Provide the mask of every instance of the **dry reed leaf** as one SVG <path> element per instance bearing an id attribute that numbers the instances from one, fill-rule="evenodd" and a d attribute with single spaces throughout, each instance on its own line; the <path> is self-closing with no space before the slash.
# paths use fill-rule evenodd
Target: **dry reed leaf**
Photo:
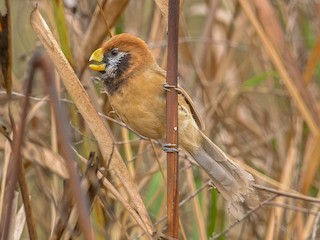
<path id="1" fill-rule="evenodd" d="M 306 220 L 302 223 L 306 223 L 303 226 L 303 239 L 309 239 L 311 233 L 316 221 L 316 215 L 310 215 L 307 220 Z M 310 211 L 314 211 L 319 213 L 319 208 L 318 206 L 314 206 Z M 320 191 L 319 191 L 316 197 L 320 199 Z"/>
<path id="2" fill-rule="evenodd" d="M 23 147 L 22 150 L 22 156 L 27 159 L 39 165 L 48 169 L 55 173 L 64 179 L 70 178 L 69 177 L 69 175 L 65 165 L 65 161 L 64 160 L 59 154 L 55 153 L 48 148 L 39 145 L 34 143 L 28 142 L 26 142 Z"/>
<path id="3" fill-rule="evenodd" d="M 258 12 L 259 19 L 264 30 L 267 36 L 273 36 L 269 38 L 275 49 L 279 54 L 282 59 L 282 62 L 289 74 L 292 81 L 292 84 L 296 86 L 309 110 L 313 117 L 315 121 L 319 124 L 319 119 L 317 115 L 313 106 L 315 106 L 315 102 L 308 88 L 306 88 L 303 82 L 303 76 L 301 70 L 300 72 L 299 64 L 296 57 L 294 57 L 294 50 L 292 46 L 288 44 L 285 38 L 285 33 L 281 27 L 280 22 L 277 17 L 276 12 L 269 1 L 265 1 L 255 0 L 255 6 Z"/>
<path id="4" fill-rule="evenodd" d="M 124 150 L 127 161 L 128 161 L 133 158 L 133 154 L 132 145 L 130 143 L 129 134 L 129 130 L 125 128 L 121 128 L 121 132 L 122 138 L 124 142 Z M 128 167 L 128 169 L 132 177 L 135 178 L 136 172 L 135 173 L 135 168 L 133 164 L 129 162 Z"/>
<path id="5" fill-rule="evenodd" d="M 15 220 L 15 227 L 13 240 L 20 240 L 23 231 L 24 225 L 25 227 L 26 217 L 24 207 L 23 205 L 22 205 L 16 215 Z"/>
<path id="6" fill-rule="evenodd" d="M 304 157 L 308 160 L 304 162 L 303 170 L 302 174 L 303 178 L 301 182 L 302 182 L 302 188 L 301 190 L 306 193 L 312 183 L 312 181 L 316 175 L 318 168 L 318 162 L 313 160 L 315 159 L 319 159 L 320 157 L 320 136 L 316 136 L 318 137 L 312 137 L 310 144 L 308 144 L 308 148 L 310 148 L 306 150 L 306 152 L 307 157 Z M 316 219 L 316 216 L 312 215 L 310 215 L 307 220 L 303 221 L 303 223 L 305 223 L 303 230 L 303 235 L 304 239 L 308 239 Z M 319 211 L 319 207 L 318 206 L 314 206 L 311 210 L 312 211 Z M 320 191 L 319 191 L 316 197 L 316 198 L 320 198 Z"/>
<path id="7" fill-rule="evenodd" d="M 31 14 L 30 21 L 33 28 L 41 42 L 47 51 L 57 70 L 65 87 L 80 113 L 83 117 L 98 142 L 99 146 L 105 161 L 109 160 L 111 155 L 110 167 L 114 170 L 116 175 L 120 180 L 124 186 L 128 195 L 129 195 L 136 212 L 137 212 L 143 224 L 140 225 L 150 238 L 154 231 L 154 229 L 140 195 L 137 188 L 130 175 L 118 151 L 114 147 L 114 142 L 108 130 L 100 118 L 97 112 L 93 107 L 84 89 L 70 65 L 67 61 L 52 33 L 36 7 Z"/>
<path id="8" fill-rule="evenodd" d="M 16 214 L 18 207 L 19 192 L 15 191 L 14 194 L 14 198 L 11 200 L 13 201 L 12 206 L 11 212 L 12 216 L 10 220 L 11 220 L 10 229 L 8 235 L 8 239 L 15 239 L 15 233 L 17 229 L 17 227 L 15 224 L 15 223 L 19 223 L 16 219 L 17 215 Z M 22 226 L 17 226 L 20 227 Z"/>
<path id="9" fill-rule="evenodd" d="M 303 75 L 303 79 L 305 84 L 309 84 L 311 82 L 312 78 L 313 75 L 316 70 L 316 68 L 320 58 L 320 38 L 318 38 L 309 57 L 307 65 Z"/>
<path id="10" fill-rule="evenodd" d="M 297 125 L 297 132 L 295 136 L 291 141 L 290 146 L 288 150 L 287 157 L 284 165 L 283 168 L 280 179 L 280 183 L 286 186 L 291 187 L 292 183 L 292 180 L 294 176 L 294 168 L 297 163 L 296 163 L 298 152 L 297 144 L 299 140 L 298 140 L 301 136 L 301 121 L 298 121 L 296 125 Z M 284 209 L 282 208 L 271 209 L 275 213 L 270 216 L 266 239 L 279 239 L 280 233 L 280 224 L 282 221 L 284 213 Z M 281 205 L 286 203 L 286 199 L 284 198 L 277 198 L 275 201 L 276 203 Z"/>
<path id="11" fill-rule="evenodd" d="M 209 7 L 208 5 L 207 17 L 206 21 L 202 29 L 201 38 L 205 39 L 206 38 L 210 38 L 211 34 L 213 28 L 214 30 L 214 26 L 216 15 L 216 11 L 218 8 L 219 2 L 217 1 L 212 1 L 210 5 Z M 200 42 L 199 42 L 196 47 L 197 51 L 193 54 L 195 55 L 194 57 L 199 60 L 198 61 L 199 66 L 204 66 L 205 62 L 205 57 L 210 51 L 207 50 L 208 46 Z M 213 68 L 215 68 L 215 66 L 210 66 Z"/>
<path id="12" fill-rule="evenodd" d="M 166 27 L 168 24 L 168 0 L 155 0 L 155 1 L 157 5 L 160 10 L 160 11 L 164 18 L 166 22 Z"/>
<path id="13" fill-rule="evenodd" d="M 301 178 L 301 189 L 302 193 L 306 193 L 311 185 L 313 180 L 316 175 L 318 169 L 319 161 L 317 161 L 320 157 L 320 147 L 319 149 L 320 143 L 320 134 L 317 136 L 311 136 L 311 138 L 308 145 L 307 143 L 307 146 L 303 162 Z"/>
<path id="14" fill-rule="evenodd" d="M 285 69 L 289 72 L 291 84 L 300 92 L 302 98 L 301 99 L 305 104 L 313 120 L 317 126 L 317 132 L 312 131 L 319 144 L 320 138 L 319 120 L 313 106 L 317 105 L 309 91 L 302 82 L 303 76 L 299 69 L 299 65 L 294 57 L 293 58 L 292 50 L 285 40 L 285 35 L 281 28 L 275 12 L 268 1 L 259 1 L 255 0 L 255 4 L 259 13 L 259 18 L 268 36 L 274 36 L 269 39 L 273 44 L 282 59 Z M 304 172 L 309 174 L 303 174 L 301 180 L 302 192 L 305 193 L 309 189 L 311 184 L 314 179 L 317 170 L 320 163 L 320 151 L 317 145 L 313 145 L 312 154 L 304 158 L 303 165 Z M 316 49 L 320 45 L 319 40 L 315 44 L 314 51 L 309 59 L 308 66 L 305 73 L 305 82 L 311 77 L 319 57 L 320 51 Z"/>
<path id="15" fill-rule="evenodd" d="M 26 118 L 26 122 L 29 123 L 37 114 L 40 108 L 41 108 L 48 103 L 46 101 L 50 97 L 46 96 L 43 98 L 43 101 L 40 101 L 38 102 L 33 106 L 32 107 L 29 111 Z"/>
<path id="16" fill-rule="evenodd" d="M 204 221 L 205 219 L 200 207 L 199 198 L 196 197 L 191 200 L 192 201 L 195 217 L 198 220 L 196 221 L 200 239 L 208 239 L 205 226 L 205 222 Z M 194 181 L 194 177 L 193 173 L 192 168 L 188 168 L 186 171 L 187 179 L 189 187 L 190 185 L 190 190 L 191 192 L 195 192 L 196 190 L 196 186 Z"/>
<path id="17" fill-rule="evenodd" d="M 250 5 L 247 1 L 243 0 L 239 0 L 240 5 L 241 4 L 242 8 L 250 21 L 261 40 L 264 47 L 275 67 L 278 71 L 283 81 L 287 88 L 289 93 L 295 102 L 302 116 L 308 125 L 310 129 L 314 135 L 319 135 L 319 128 L 311 112 L 306 103 L 302 97 L 294 82 L 286 68 L 281 58 L 269 38 L 264 31 L 261 25 L 253 12 Z"/>
<path id="18" fill-rule="evenodd" d="M 3 165 L 1 173 L 2 177 L 1 179 L 0 194 L 0 216 L 2 216 L 3 205 L 6 203 L 4 203 L 6 184 L 6 178 L 7 180 L 9 162 L 12 154 L 11 153 L 11 146 L 9 141 L 7 140 L 5 141 L 4 150 Z"/>

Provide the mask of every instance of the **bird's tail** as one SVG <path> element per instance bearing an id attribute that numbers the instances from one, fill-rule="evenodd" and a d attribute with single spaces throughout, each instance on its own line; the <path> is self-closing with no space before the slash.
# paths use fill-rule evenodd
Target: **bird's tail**
<path id="1" fill-rule="evenodd" d="M 238 164 L 233 161 L 216 145 L 207 137 L 201 132 L 202 142 L 201 146 L 196 153 L 191 153 L 191 154 L 200 166 L 202 168 L 207 172 L 217 189 L 228 202 L 229 204 L 228 208 L 233 215 L 238 218 L 242 213 L 237 213 L 239 210 L 238 203 L 242 202 L 246 202 L 249 208 L 255 207 L 258 203 L 258 199 L 256 195 L 252 186 L 254 179 L 252 175 L 241 168 Z"/>

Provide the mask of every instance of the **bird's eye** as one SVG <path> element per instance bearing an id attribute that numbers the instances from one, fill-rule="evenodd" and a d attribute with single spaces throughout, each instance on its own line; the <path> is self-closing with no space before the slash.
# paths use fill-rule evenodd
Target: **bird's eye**
<path id="1" fill-rule="evenodd" d="M 112 56 L 116 56 L 119 52 L 120 51 L 116 48 L 115 48 L 111 50 L 111 54 Z"/>

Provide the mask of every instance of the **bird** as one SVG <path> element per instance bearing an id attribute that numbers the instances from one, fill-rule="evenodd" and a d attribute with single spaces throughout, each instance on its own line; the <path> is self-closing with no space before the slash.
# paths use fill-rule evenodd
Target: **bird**
<path id="1" fill-rule="evenodd" d="M 128 33 L 121 33 L 112 37 L 108 40 L 99 48 L 92 53 L 89 60 L 89 66 L 92 70 L 97 71 L 104 86 L 109 99 L 110 104 L 121 120 L 128 126 L 139 134 L 147 138 L 163 141 L 166 136 L 166 89 L 166 71 L 160 67 L 145 41 L 135 36 Z M 190 98 L 186 91 L 179 86 L 177 89 L 178 93 L 178 136 L 179 146 L 189 153 L 196 162 L 209 176 L 213 184 L 228 203 L 228 208 L 233 215 L 237 217 L 241 215 L 238 204 L 247 201 L 250 208 L 257 205 L 256 194 L 253 188 L 254 180 L 253 176 L 242 168 L 236 163 L 204 134 L 202 130 L 203 128 L 201 119 Z"/>

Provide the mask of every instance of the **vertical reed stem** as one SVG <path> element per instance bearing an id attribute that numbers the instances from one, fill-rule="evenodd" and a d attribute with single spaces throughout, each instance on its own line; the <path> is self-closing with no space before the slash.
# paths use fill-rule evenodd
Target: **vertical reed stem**
<path id="1" fill-rule="evenodd" d="M 168 235 L 178 239 L 179 231 L 179 209 L 178 172 L 178 152 L 167 152 L 167 204 L 168 228 Z M 178 54 L 178 45 L 179 23 L 179 0 L 169 0 L 168 33 L 167 78 L 167 84 L 171 86 L 177 86 L 177 76 Z M 178 100 L 177 91 L 169 87 L 170 91 L 167 91 L 167 127 L 166 131 L 167 137 L 167 143 L 174 144 L 175 148 L 178 148 Z"/>

